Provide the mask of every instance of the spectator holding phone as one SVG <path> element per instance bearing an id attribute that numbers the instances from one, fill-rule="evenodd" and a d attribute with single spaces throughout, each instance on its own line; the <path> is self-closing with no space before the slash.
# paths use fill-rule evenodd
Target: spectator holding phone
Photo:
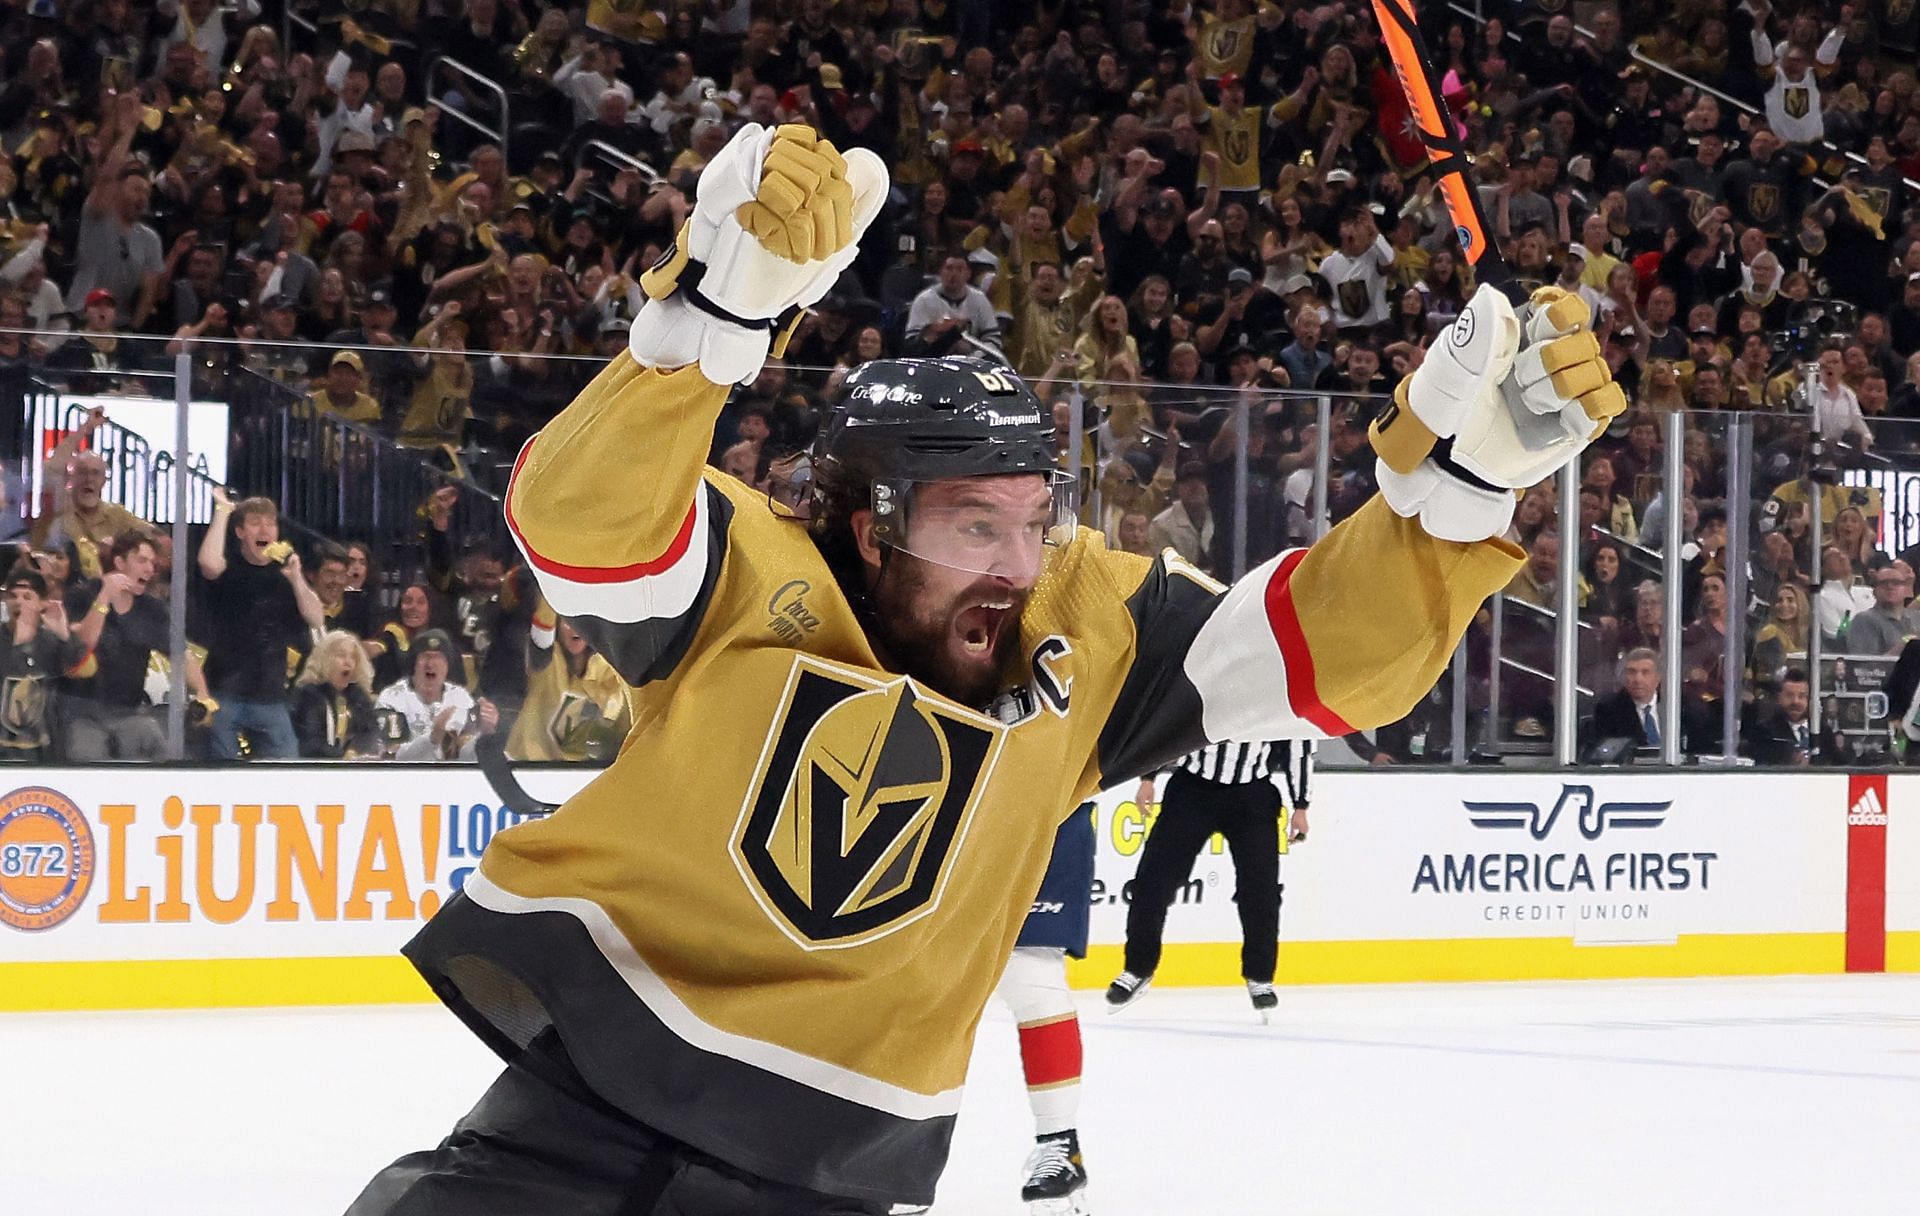
<path id="1" fill-rule="evenodd" d="M 197 553 L 200 572 L 207 581 L 212 630 L 208 661 L 209 684 L 222 706 L 211 722 L 210 745 L 215 759 L 230 761 L 240 758 L 239 733 L 246 731 L 254 758 L 292 758 L 299 752 L 288 703 L 288 653 L 306 641 L 309 632 L 325 628 L 324 607 L 303 576 L 299 557 L 279 537 L 277 507 L 267 498 L 249 498 L 236 505 L 221 488 L 214 491 L 214 518 Z"/>

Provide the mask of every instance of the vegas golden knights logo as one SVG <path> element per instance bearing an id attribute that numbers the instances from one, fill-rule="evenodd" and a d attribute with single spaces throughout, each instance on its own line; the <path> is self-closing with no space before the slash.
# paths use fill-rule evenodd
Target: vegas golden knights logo
<path id="1" fill-rule="evenodd" d="M 1243 22 L 1214 24 L 1206 36 L 1206 55 L 1216 63 L 1224 65 L 1234 61 L 1243 35 Z"/>
<path id="2" fill-rule="evenodd" d="M 598 706 L 588 698 L 571 690 L 564 693 L 548 721 L 547 728 L 548 738 L 556 748 L 566 750 L 575 736 L 575 732 L 586 723 L 597 720 L 600 716 Z"/>
<path id="3" fill-rule="evenodd" d="M 1251 136 L 1244 124 L 1236 124 L 1226 134 L 1223 149 L 1224 159 L 1232 165 L 1242 165 L 1246 163 L 1251 152 Z"/>
<path id="4" fill-rule="evenodd" d="M 1778 216 L 1781 202 L 1781 191 L 1776 185 L 1761 183 L 1752 186 L 1747 193 L 1747 210 L 1754 221 L 1762 223 L 1770 222 Z"/>
<path id="5" fill-rule="evenodd" d="M 1349 317 L 1358 318 L 1366 315 L 1371 305 L 1371 300 L 1366 279 L 1355 278 L 1337 284 L 1336 291 L 1341 311 Z"/>
<path id="6" fill-rule="evenodd" d="M 37 677 L 21 677 L 7 679 L 0 687 L 0 736 L 22 736 L 37 731 L 44 718 L 47 697 L 44 681 Z"/>
<path id="7" fill-rule="evenodd" d="M 929 913 L 937 903 L 1005 733 L 995 722 L 922 695 L 912 680 L 878 681 L 798 657 L 734 837 L 735 861 L 761 905 L 789 937 L 806 949 L 843 948 L 875 940 Z"/>
<path id="8" fill-rule="evenodd" d="M 1784 111 L 1788 116 L 1798 119 L 1806 116 L 1810 107 L 1810 92 L 1806 87 L 1789 86 L 1784 91 L 1782 102 Z"/>

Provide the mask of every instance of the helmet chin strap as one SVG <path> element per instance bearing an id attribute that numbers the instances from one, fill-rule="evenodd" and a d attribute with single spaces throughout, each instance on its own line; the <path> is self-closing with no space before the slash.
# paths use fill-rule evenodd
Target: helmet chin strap
<path id="1" fill-rule="evenodd" d="M 856 609 L 857 614 L 866 615 L 869 634 L 883 638 L 887 634 L 878 602 L 881 585 L 894 567 L 894 558 L 898 550 L 890 541 L 876 540 L 879 559 L 877 571 L 873 575 L 866 595 Z"/>
<path id="2" fill-rule="evenodd" d="M 893 556 L 896 551 L 892 543 L 881 541 L 877 543 L 879 551 L 879 564 L 868 579 L 864 579 L 859 596 L 849 595 L 850 604 L 868 639 L 883 663 L 890 665 L 897 662 L 892 634 L 880 605 L 879 600 L 882 583 L 894 567 Z"/>

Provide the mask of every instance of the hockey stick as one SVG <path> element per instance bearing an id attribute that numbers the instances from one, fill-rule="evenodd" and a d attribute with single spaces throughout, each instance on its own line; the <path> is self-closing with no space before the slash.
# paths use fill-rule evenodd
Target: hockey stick
<path id="1" fill-rule="evenodd" d="M 509 810 L 526 817 L 541 817 L 551 814 L 559 806 L 534 798 L 517 779 L 510 760 L 505 753 L 505 736 L 503 732 L 496 732 L 476 740 L 475 749 L 478 766 L 502 804 Z"/>
<path id="2" fill-rule="evenodd" d="M 1455 234 L 1461 253 L 1481 283 L 1493 285 L 1518 308 L 1527 304 L 1528 294 L 1499 250 L 1469 172 L 1473 162 L 1440 93 L 1431 57 L 1418 26 L 1412 0 L 1372 0 L 1372 6 L 1395 73 L 1405 93 L 1416 132 L 1430 155 L 1429 168 L 1435 176 L 1455 226 Z M 1453 477 L 1486 491 L 1501 489 L 1465 469 L 1452 459 L 1453 438 L 1428 435 L 1430 459 Z M 1401 413 L 1391 402 L 1369 429 L 1377 452 Z M 1412 441 L 1417 448 L 1425 449 L 1417 428 Z M 1519 420 L 1524 416 L 1519 407 L 1510 405 Z M 1470 314 L 1463 313 L 1460 324 L 1470 323 Z"/>
<path id="3" fill-rule="evenodd" d="M 1372 6 L 1396 76 L 1407 98 L 1417 133 L 1430 155 L 1430 170 L 1434 173 L 1455 226 L 1455 235 L 1463 256 L 1482 282 L 1491 283 L 1514 295 L 1513 273 L 1490 236 L 1490 226 L 1468 173 L 1472 162 L 1443 100 L 1434 74 L 1433 61 L 1419 30 L 1412 0 L 1372 0 Z"/>

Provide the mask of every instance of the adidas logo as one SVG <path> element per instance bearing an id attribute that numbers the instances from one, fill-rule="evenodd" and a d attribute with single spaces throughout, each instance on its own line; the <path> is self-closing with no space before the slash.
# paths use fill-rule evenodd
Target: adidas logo
<path id="1" fill-rule="evenodd" d="M 1875 788 L 1869 788 L 1850 806 L 1847 821 L 1849 826 L 1885 826 L 1888 822 L 1888 814 Z"/>

